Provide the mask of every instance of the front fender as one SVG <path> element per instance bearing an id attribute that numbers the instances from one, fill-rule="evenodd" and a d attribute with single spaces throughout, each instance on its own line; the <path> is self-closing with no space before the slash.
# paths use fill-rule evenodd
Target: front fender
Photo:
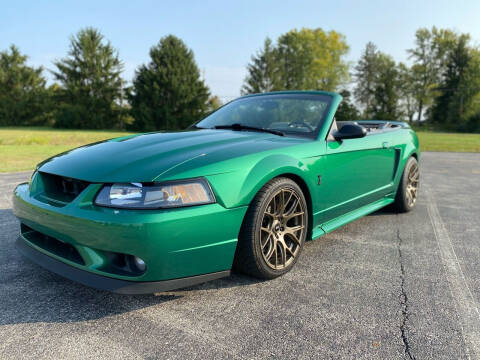
<path id="1" fill-rule="evenodd" d="M 262 159 L 249 169 L 245 171 L 237 171 L 230 173 L 214 175 L 208 177 L 212 187 L 219 197 L 218 201 L 224 206 L 228 208 L 249 205 L 250 203 L 261 188 L 272 179 L 284 174 L 292 174 L 301 178 L 307 185 L 310 191 L 312 186 L 306 175 L 308 170 L 306 164 L 300 160 L 290 156 L 281 154 L 273 154 Z"/>
<path id="2" fill-rule="evenodd" d="M 416 134 L 413 130 L 408 130 L 407 135 L 403 135 L 399 140 L 400 144 L 402 144 L 398 147 L 402 149 L 401 154 L 396 170 L 394 181 L 394 188 L 397 189 L 401 180 L 404 169 L 408 160 L 411 156 L 415 156 L 418 161 L 420 160 L 420 150 L 418 138 Z"/>
<path id="3" fill-rule="evenodd" d="M 411 156 L 415 155 L 418 162 L 420 159 L 420 146 L 418 137 L 416 133 L 412 130 L 411 131 L 411 142 L 408 144 L 410 145 L 408 148 L 408 158 Z"/>

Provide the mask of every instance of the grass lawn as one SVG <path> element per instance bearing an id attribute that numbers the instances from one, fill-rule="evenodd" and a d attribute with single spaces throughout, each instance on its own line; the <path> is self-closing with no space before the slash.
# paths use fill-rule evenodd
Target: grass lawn
<path id="1" fill-rule="evenodd" d="M 480 152 L 480 134 L 449 133 L 432 132 L 418 131 L 417 134 L 419 138 L 421 151 L 432 151 L 455 152 Z"/>
<path id="2" fill-rule="evenodd" d="M 45 159 L 54 155 L 82 145 L 102 140 L 126 135 L 129 133 L 109 131 L 60 130 L 47 128 L 0 128 L 0 155 L 1 163 L 0 172 L 14 172 L 34 169 L 35 165 Z"/>
<path id="3" fill-rule="evenodd" d="M 9 172 L 24 171 L 33 169 L 37 163 L 51 156 L 76 147 L 105 139 L 128 135 L 124 132 L 103 131 L 59 130 L 47 128 L 0 128 L 0 153 L 1 165 L 0 172 Z M 418 132 L 422 151 L 446 151 L 469 152 L 480 152 L 480 134 L 462 134 L 450 133 Z"/>

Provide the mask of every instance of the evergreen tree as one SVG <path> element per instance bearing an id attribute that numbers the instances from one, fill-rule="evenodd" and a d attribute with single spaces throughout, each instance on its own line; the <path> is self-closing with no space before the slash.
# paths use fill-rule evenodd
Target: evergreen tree
<path id="1" fill-rule="evenodd" d="M 58 99 L 61 104 L 57 116 L 55 126 L 69 128 L 85 128 L 108 129 L 119 125 L 121 113 L 118 102 L 122 92 L 122 83 L 121 74 L 123 67 L 117 52 L 98 30 L 91 28 L 86 28 L 79 31 L 71 40 L 69 52 L 67 57 L 54 63 L 57 68 L 53 73 L 54 77 L 60 84 L 61 88 Z"/>
<path id="2" fill-rule="evenodd" d="M 342 90 L 339 95 L 342 95 L 343 99 L 336 111 L 335 115 L 336 121 L 352 121 L 360 119 L 360 114 L 358 110 L 355 106 L 351 101 L 351 95 L 350 91 L 346 90 Z"/>
<path id="3" fill-rule="evenodd" d="M 247 94 L 267 92 L 277 90 L 278 82 L 278 67 L 276 63 L 276 51 L 272 43 L 271 39 L 267 37 L 265 40 L 263 48 L 254 56 L 251 57 L 251 62 L 247 67 L 248 74 L 245 80 L 245 83 L 241 90 L 241 94 Z"/>
<path id="4" fill-rule="evenodd" d="M 369 42 L 355 68 L 356 85 L 354 91 L 356 100 L 362 105 L 364 113 L 363 117 L 369 119 L 392 120 L 398 120 L 401 115 L 400 106 L 401 89 L 400 72 L 391 56 L 385 54 L 379 51 L 373 43 Z"/>
<path id="5" fill-rule="evenodd" d="M 130 97 L 132 115 L 136 121 L 131 125 L 133 129 L 150 131 L 163 129 L 168 130 L 185 128 L 205 115 L 208 110 L 209 90 L 201 79 L 199 70 L 195 62 L 193 52 L 178 38 L 171 34 L 161 39 L 159 43 L 150 50 L 151 61 L 146 65 L 142 65 L 136 72 Z"/>
<path id="6" fill-rule="evenodd" d="M 415 81 L 414 74 L 412 69 L 403 63 L 399 63 L 398 67 L 399 75 L 399 81 L 400 103 L 401 111 L 408 122 L 412 124 L 418 106 L 417 99 L 415 96 Z"/>
<path id="7" fill-rule="evenodd" d="M 378 61 L 379 53 L 375 44 L 369 41 L 355 68 L 355 75 L 356 85 L 354 91 L 355 98 L 359 104 L 363 105 L 364 118 L 371 118 L 373 115 L 373 106 L 375 95 Z"/>
<path id="8" fill-rule="evenodd" d="M 17 46 L 11 45 L 9 50 L 0 52 L 0 125 L 6 126 L 19 125 L 43 125 L 48 104 L 48 96 L 45 86 L 46 81 L 42 74 L 43 69 L 30 67 L 26 65 L 27 56 L 21 54 Z"/>
<path id="9" fill-rule="evenodd" d="M 377 60 L 377 74 L 375 83 L 374 100 L 372 108 L 374 118 L 382 120 L 398 120 L 401 115 L 399 109 L 400 92 L 399 73 L 395 62 L 391 56 L 379 52 Z"/>

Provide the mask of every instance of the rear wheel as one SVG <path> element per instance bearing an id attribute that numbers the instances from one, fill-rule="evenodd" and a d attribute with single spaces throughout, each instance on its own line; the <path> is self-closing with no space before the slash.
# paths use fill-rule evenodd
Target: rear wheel
<path id="1" fill-rule="evenodd" d="M 262 279 L 271 279 L 279 276 L 287 272 L 293 267 L 301 253 L 305 240 L 308 227 L 308 217 L 306 201 L 301 189 L 295 182 L 287 178 L 276 178 L 268 183 L 257 193 L 248 210 L 241 229 L 234 266 L 237 270 Z"/>
<path id="2" fill-rule="evenodd" d="M 407 212 L 413 209 L 416 203 L 418 193 L 419 185 L 419 168 L 417 160 L 413 157 L 410 157 L 407 162 L 398 188 L 394 204 L 395 209 L 400 212 Z"/>

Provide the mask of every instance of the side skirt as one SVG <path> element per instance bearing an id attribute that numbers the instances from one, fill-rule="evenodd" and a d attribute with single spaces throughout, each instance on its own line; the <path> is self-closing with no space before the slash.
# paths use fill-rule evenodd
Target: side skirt
<path id="1" fill-rule="evenodd" d="M 334 219 L 330 220 L 323 224 L 313 229 L 312 236 L 312 240 L 314 240 L 325 234 L 333 231 L 338 228 L 355 220 L 378 210 L 394 202 L 394 198 L 390 197 L 386 197 L 372 203 L 359 208 L 348 213 L 342 215 Z"/>

